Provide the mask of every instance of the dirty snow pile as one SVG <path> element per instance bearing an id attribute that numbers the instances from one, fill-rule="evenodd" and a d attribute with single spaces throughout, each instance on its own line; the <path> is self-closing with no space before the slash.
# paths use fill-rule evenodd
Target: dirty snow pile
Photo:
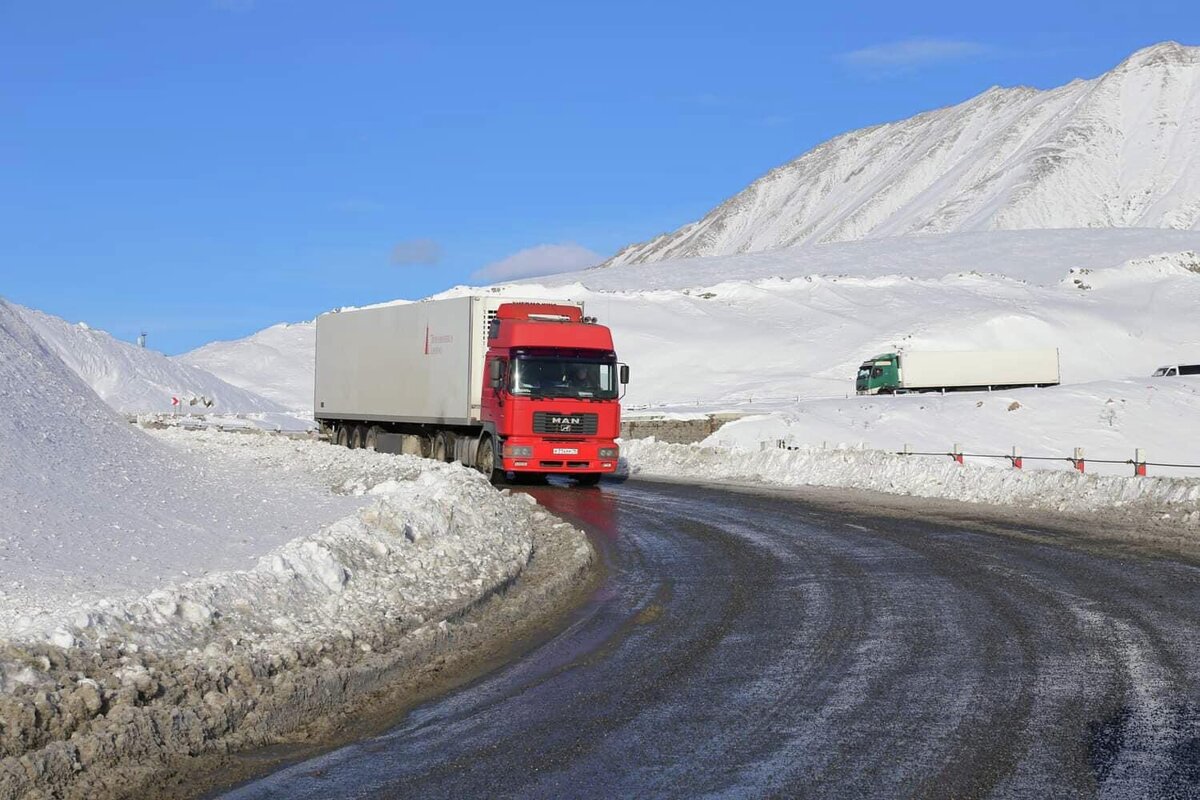
<path id="1" fill-rule="evenodd" d="M 1065 471 L 1004 470 L 971 465 L 959 466 L 950 459 L 897 455 L 881 451 L 812 447 L 790 450 L 776 448 L 740 449 L 702 445 L 676 445 L 648 439 L 623 442 L 621 452 L 629 474 L 680 479 L 761 483 L 785 486 L 813 486 L 862 489 L 892 494 L 1078 513 L 1120 510 L 1144 517 L 1151 514 L 1189 525 L 1200 525 L 1200 479 L 1107 476 Z"/>
<path id="2" fill-rule="evenodd" d="M 264 435 L 166 430 L 151 433 L 127 424 L 72 372 L 9 304 L 0 299 L 0 497 L 6 512 L 0 531 L 0 798 L 89 778 L 98 793 L 121 793 L 104 767 L 129 766 L 129 753 L 199 752 L 233 733 L 269 738 L 273 723 L 254 714 L 272 704 L 284 716 L 295 703 L 337 702 L 314 685 L 326 669 L 353 669 L 362 658 L 409 642 L 435 642 L 446 621 L 509 583 L 526 567 L 538 530 L 567 538 L 575 570 L 586 564 L 590 552 L 584 538 L 524 498 L 498 493 L 480 475 L 463 467 Z M 149 771 L 154 758 L 134 759 Z"/>

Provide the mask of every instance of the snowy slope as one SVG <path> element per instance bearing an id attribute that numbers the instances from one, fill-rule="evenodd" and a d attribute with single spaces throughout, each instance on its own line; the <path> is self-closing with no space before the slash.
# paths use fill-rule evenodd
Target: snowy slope
<path id="1" fill-rule="evenodd" d="M 324 487 L 311 489 L 300 504 L 294 479 L 273 480 L 254 471 L 219 470 L 162 446 L 115 414 L 56 354 L 27 323 L 27 315 L 0 299 L 0 506 L 7 509 L 0 536 L 0 637 L 24 615 L 31 618 L 81 601 L 149 587 L 189 570 L 234 568 L 293 537 L 296 531 L 349 513 L 355 505 L 346 498 L 330 497 Z"/>
<path id="2" fill-rule="evenodd" d="M 283 411 L 279 404 L 258 394 L 238 388 L 199 368 L 174 361 L 161 353 L 118 340 L 105 332 L 89 328 L 84 323 L 72 324 L 44 312 L 12 305 L 15 309 L 63 361 L 115 410 L 132 413 L 172 410 L 171 397 L 178 396 L 183 404 L 182 410 L 241 413 Z M 213 404 L 209 409 L 200 398 L 208 398 Z"/>
<path id="3" fill-rule="evenodd" d="M 314 388 L 313 377 L 313 358 L 315 323 L 310 322 L 284 323 L 267 328 L 241 340 L 213 342 L 175 358 L 176 362 L 204 369 L 232 385 L 263 396 L 290 410 L 311 413 Z"/>
<path id="4" fill-rule="evenodd" d="M 1196 229 L 1200 222 L 1200 56 L 1200 48 L 1165 43 L 1137 52 L 1106 75 L 1045 91 L 1028 88 L 993 88 L 959 105 L 924 113 L 909 119 L 843 134 L 764 176 L 696 222 L 620 252 L 608 264 L 637 263 L 666 259 L 754 252 L 799 244 L 930 233 L 1006 229 L 1124 227 Z"/>

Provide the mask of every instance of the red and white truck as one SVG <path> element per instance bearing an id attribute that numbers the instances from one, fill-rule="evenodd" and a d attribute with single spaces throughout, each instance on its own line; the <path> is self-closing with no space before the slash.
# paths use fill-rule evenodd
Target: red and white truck
<path id="1" fill-rule="evenodd" d="M 581 484 L 592 484 L 617 468 L 621 394 L 628 379 L 628 367 L 617 361 L 610 330 L 584 314 L 582 302 L 471 296 L 328 312 L 317 318 L 314 417 L 333 442 L 347 446 L 413 454 L 472 465 L 497 482 L 508 476 L 568 475 Z"/>

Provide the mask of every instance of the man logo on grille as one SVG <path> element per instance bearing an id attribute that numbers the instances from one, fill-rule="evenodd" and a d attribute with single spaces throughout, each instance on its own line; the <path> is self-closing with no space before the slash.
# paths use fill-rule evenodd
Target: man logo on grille
<path id="1" fill-rule="evenodd" d="M 551 417 L 551 423 L 566 426 L 582 424 L 582 417 Z"/>

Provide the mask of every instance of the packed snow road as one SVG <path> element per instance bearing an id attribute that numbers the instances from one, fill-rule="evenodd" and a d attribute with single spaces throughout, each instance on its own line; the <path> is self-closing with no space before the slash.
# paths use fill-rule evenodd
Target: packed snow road
<path id="1" fill-rule="evenodd" d="M 1185 561 L 1143 554 L 1059 533 L 965 520 L 930 522 L 860 513 L 785 496 L 633 481 L 592 491 L 551 487 L 530 490 L 545 506 L 587 528 L 609 564 L 608 580 L 566 630 L 516 662 L 403 718 L 390 732 L 300 764 L 233 791 L 228 797 L 643 797 L 711 794 L 834 797 L 1192 797 L 1200 795 L 1200 567 Z"/>

